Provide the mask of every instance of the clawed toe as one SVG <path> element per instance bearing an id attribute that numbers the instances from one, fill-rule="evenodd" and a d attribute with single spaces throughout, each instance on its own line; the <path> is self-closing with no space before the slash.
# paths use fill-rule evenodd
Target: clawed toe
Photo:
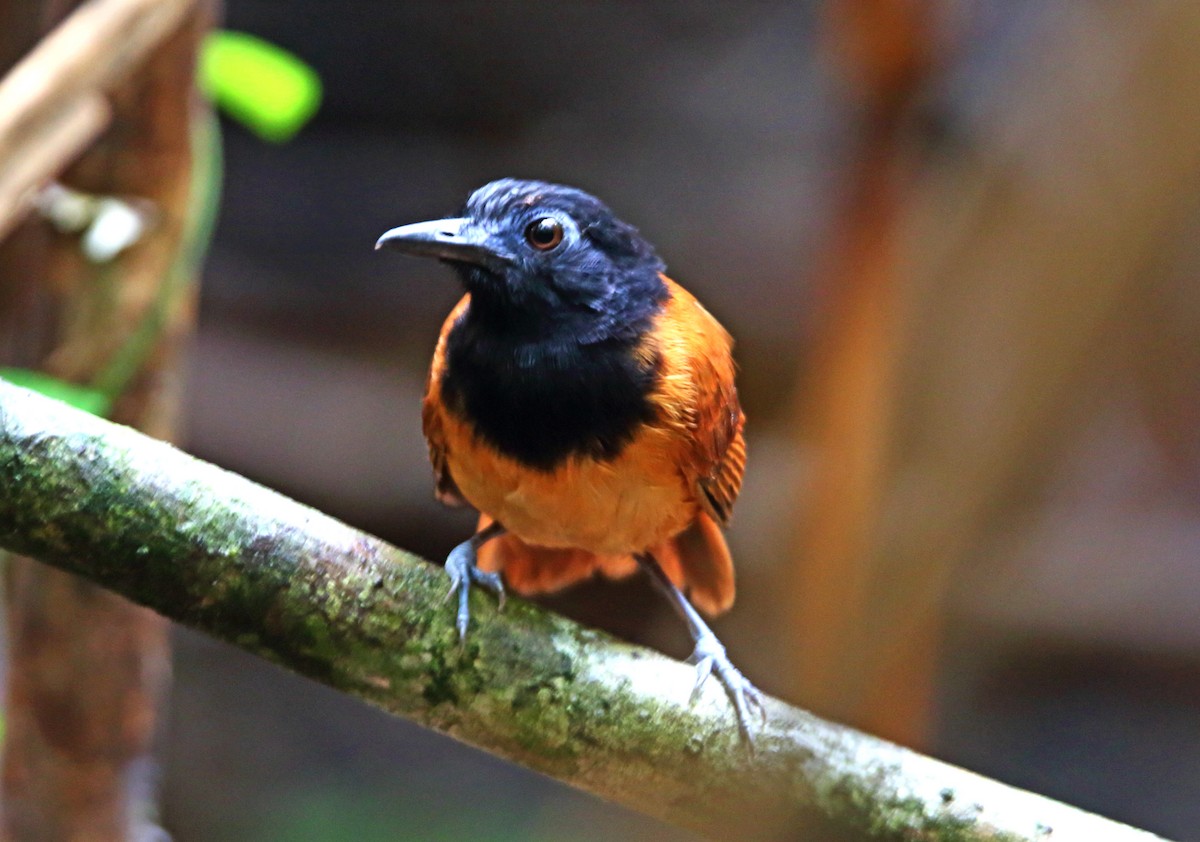
<path id="1" fill-rule="evenodd" d="M 694 652 L 692 659 L 695 661 L 696 670 L 695 679 L 690 697 L 690 704 L 695 704 L 707 679 L 711 676 L 715 660 L 711 657 L 702 657 L 697 660 Z"/>
<path id="2" fill-rule="evenodd" d="M 498 603 L 498 608 L 503 608 L 506 596 L 505 590 L 500 573 L 480 571 L 478 567 L 472 567 L 470 575 L 473 583 L 480 585 L 491 592 L 497 597 Z"/>
<path id="3" fill-rule="evenodd" d="M 715 673 L 733 704 L 740 732 L 752 752 L 754 748 L 751 717 L 757 715 L 761 723 L 765 721 L 765 711 L 761 694 L 730 661 L 723 646 L 695 609 L 650 553 L 640 553 L 634 557 L 657 588 L 669 599 L 686 623 L 696 647 L 689 661 L 696 665 L 696 679 L 691 696 L 694 703 L 708 678 Z"/>
<path id="4" fill-rule="evenodd" d="M 765 709 L 761 693 L 733 664 L 728 657 L 724 648 L 714 636 L 706 635 L 699 639 L 691 659 L 696 665 L 696 679 L 691 698 L 694 703 L 707 679 L 714 674 L 725 690 L 734 706 L 740 733 L 753 749 L 754 731 L 751 726 L 751 719 L 756 717 L 761 725 L 765 720 Z"/>
<path id="5" fill-rule="evenodd" d="M 450 585 L 447 595 L 448 600 L 457 593 L 459 601 L 455 624 L 459 634 L 460 642 L 465 640 L 470 618 L 469 596 L 472 585 L 477 584 L 497 595 L 499 608 L 503 608 L 505 600 L 505 591 L 500 574 L 481 570 L 477 567 L 474 540 L 465 542 L 454 548 L 447 558 L 445 565 L 446 572 L 450 579 Z"/>

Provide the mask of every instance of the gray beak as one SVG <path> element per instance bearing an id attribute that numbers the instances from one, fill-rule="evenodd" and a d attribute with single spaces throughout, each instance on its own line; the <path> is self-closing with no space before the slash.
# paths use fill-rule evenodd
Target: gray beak
<path id="1" fill-rule="evenodd" d="M 380 237 L 375 246 L 377 250 L 385 247 L 411 255 L 433 257 L 448 261 L 471 264 L 499 272 L 512 263 L 512 258 L 507 252 L 498 246 L 488 233 L 466 218 L 451 218 L 410 224 L 391 229 Z"/>

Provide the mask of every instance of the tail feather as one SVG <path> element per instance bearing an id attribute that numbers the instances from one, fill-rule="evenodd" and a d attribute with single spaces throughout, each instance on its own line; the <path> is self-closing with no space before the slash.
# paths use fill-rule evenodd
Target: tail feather
<path id="1" fill-rule="evenodd" d="M 516 536 L 506 533 L 487 542 L 478 551 L 477 563 L 482 570 L 494 572 L 503 571 L 507 584 L 517 593 L 532 594 L 555 591 L 599 573 L 611 578 L 621 578 L 632 574 L 638 566 L 631 556 L 600 556 L 584 550 L 540 547 L 526 543 Z M 693 604 L 705 614 L 716 615 L 728 609 L 733 603 L 735 590 L 732 560 L 720 528 L 706 512 L 701 512 L 691 526 L 678 535 L 650 551 L 673 583 L 687 592 Z M 483 529 L 493 521 L 487 515 L 481 515 L 478 528 Z"/>
<path id="2" fill-rule="evenodd" d="M 688 528 L 663 545 L 651 551 L 673 582 L 684 589 L 693 605 L 704 613 L 713 616 L 724 612 L 732 606 L 736 592 L 732 559 L 722 532 L 717 524 L 707 513 L 702 511 Z"/>

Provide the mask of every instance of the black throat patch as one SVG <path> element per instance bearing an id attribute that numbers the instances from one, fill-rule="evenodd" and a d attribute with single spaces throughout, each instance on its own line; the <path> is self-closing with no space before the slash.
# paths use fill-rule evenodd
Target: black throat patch
<path id="1" fill-rule="evenodd" d="M 521 339 L 487 327 L 467 313 L 452 329 L 447 341 L 447 364 L 440 388 L 449 410 L 468 423 L 482 439 L 503 454 L 536 470 L 551 471 L 571 456 L 582 455 L 606 461 L 617 457 L 641 425 L 654 419 L 656 413 L 648 398 L 658 381 L 660 362 L 657 356 L 646 365 L 636 353 L 642 339 L 624 335 L 584 345 L 567 338 Z"/>

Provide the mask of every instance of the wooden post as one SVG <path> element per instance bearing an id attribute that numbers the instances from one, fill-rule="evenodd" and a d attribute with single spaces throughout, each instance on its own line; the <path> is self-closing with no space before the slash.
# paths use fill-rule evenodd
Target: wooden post
<path id="1" fill-rule="evenodd" d="M 5 365 L 38 369 L 70 382 L 104 387 L 115 398 L 111 417 L 163 438 L 173 434 L 175 353 L 192 320 L 193 296 L 180 259 L 191 212 L 194 126 L 202 107 L 192 84 L 197 46 L 209 20 L 209 4 L 190 0 L 93 0 L 82 4 L 0 83 L 0 233 L 13 232 L 0 247 L 0 356 Z M 154 764 L 150 752 L 170 669 L 166 620 L 120 597 L 28 559 L 13 558 L 7 570 L 7 621 L 10 650 L 3 774 L 3 834 L 8 839 L 130 839 L 154 825 Z M 34 193 L 52 175 L 76 191 L 149 200 L 154 222 L 144 238 L 108 263 L 96 265 L 83 258 L 78 235 L 55 232 L 44 219 L 26 217 Z M 61 3 L 41 2 L 33 13 L 25 2 L 5 5 L 0 20 L 15 17 L 19 5 L 29 20 L 49 21 Z M 133 341 L 146 348 L 119 377 L 114 375 L 114 364 Z M 14 57 L 14 43 L 4 43 L 0 55 Z M 62 169 L 90 145 L 64 173 Z"/>
<path id="2" fill-rule="evenodd" d="M 896 261 L 900 222 L 911 186 L 913 106 L 933 65 L 935 52 L 932 11 L 924 0 L 843 0 L 826 5 L 826 38 L 860 106 L 861 145 L 849 177 L 848 196 L 819 281 L 825 301 L 803 398 L 801 433 L 818 458 L 806 496 L 812 504 L 796 537 L 796 561 L 788 612 L 795 643 L 791 695 L 820 714 L 836 717 L 902 744 L 919 747 L 924 731 L 935 663 L 930 634 L 906 650 L 903 681 L 889 683 L 888 703 L 866 711 L 845 693 L 841 676 L 855 668 L 847 663 L 848 627 L 860 622 L 871 595 L 870 531 L 863 528 L 881 504 L 888 442 L 887 421 L 895 406 L 893 341 L 899 324 L 901 292 Z"/>
<path id="3" fill-rule="evenodd" d="M 857 329 L 861 362 L 843 355 L 842 382 L 813 398 L 834 442 L 814 496 L 831 508 L 810 511 L 811 527 L 793 546 L 795 576 L 787 650 L 795 653 L 799 683 L 792 698 L 848 723 L 909 742 L 921 733 L 910 725 L 932 669 L 948 590 L 961 567 L 982 556 L 1011 523 L 1016 503 L 1037 498 L 1048 466 L 1069 439 L 1086 373 L 1125 304 L 1142 284 L 1141 270 L 1192 209 L 1200 164 L 1200 105 L 1180 93 L 1200 86 L 1200 9 L 1190 4 L 1078 4 L 1047 13 L 1045 26 L 990 99 L 989 112 L 956 126 L 953 154 L 929 156 L 895 224 L 895 237 L 880 258 L 894 291 L 884 302 L 893 309 L 883 334 Z M 869 413 L 874 433 L 855 433 L 859 412 Z M 837 483 L 862 482 L 839 501 Z M 868 302 L 862 317 L 878 316 L 881 304 Z M 846 465 L 839 458 L 853 452 L 861 461 Z"/>

